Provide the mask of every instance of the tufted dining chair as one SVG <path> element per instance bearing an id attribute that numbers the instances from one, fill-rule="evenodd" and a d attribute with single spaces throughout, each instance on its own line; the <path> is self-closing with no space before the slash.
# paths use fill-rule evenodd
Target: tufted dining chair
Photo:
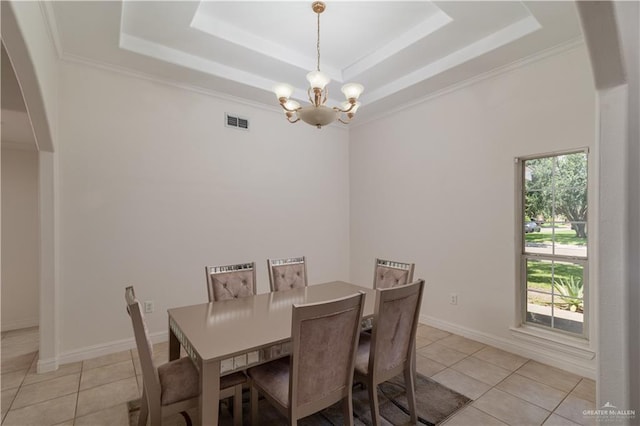
<path id="1" fill-rule="evenodd" d="M 411 424 L 416 424 L 417 420 L 415 392 L 415 338 L 424 285 L 424 280 L 418 280 L 410 284 L 378 290 L 376 296 L 373 326 L 371 334 L 361 333 L 356 359 L 355 370 L 355 380 L 366 384 L 369 394 L 372 422 L 373 426 L 381 425 L 377 392 L 377 386 L 401 373 L 404 375 Z"/>
<path id="2" fill-rule="evenodd" d="M 240 264 L 217 266 L 209 266 L 205 267 L 209 302 L 245 297 L 256 294 L 256 274 L 254 261 Z"/>
<path id="3" fill-rule="evenodd" d="M 290 357 L 283 358 L 249 369 L 247 373 L 251 380 L 251 406 L 252 424 L 258 425 L 258 396 L 260 392 L 282 414 L 288 418 L 290 425 L 296 425 L 298 420 L 317 412 L 338 402 L 343 401 L 344 425 L 353 425 L 352 387 L 354 362 L 365 295 L 361 293 L 325 302 L 300 305 L 293 304 L 292 323 L 292 351 Z"/>
<path id="4" fill-rule="evenodd" d="M 199 373 L 190 357 L 184 357 L 161 365 L 156 368 L 153 359 L 153 347 L 148 337 L 148 332 L 139 301 L 135 298 L 134 287 L 130 286 L 125 289 L 125 298 L 127 305 L 127 310 L 131 318 L 143 376 L 143 389 L 138 426 L 146 426 L 148 419 L 151 426 L 160 426 L 163 417 L 178 413 L 184 417 L 188 426 L 192 424 L 186 410 L 199 406 Z M 246 382 L 246 376 L 241 373 L 234 373 L 220 378 L 220 399 L 234 397 L 234 426 L 242 426 L 242 384 Z M 219 403 L 211 400 L 209 403 Z"/>
<path id="5" fill-rule="evenodd" d="M 307 286 L 307 277 L 306 260 L 303 255 L 302 257 L 279 259 L 267 259 L 270 284 L 271 291 L 278 291 Z"/>
<path id="6" fill-rule="evenodd" d="M 414 263 L 406 263 L 376 258 L 375 262 L 374 279 L 374 289 L 388 288 L 406 284 L 412 282 L 414 270 Z"/>

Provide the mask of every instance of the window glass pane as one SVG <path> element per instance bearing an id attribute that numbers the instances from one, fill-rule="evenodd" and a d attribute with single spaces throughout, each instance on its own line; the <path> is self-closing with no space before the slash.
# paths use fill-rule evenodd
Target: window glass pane
<path id="1" fill-rule="evenodd" d="M 542 254 L 568 256 L 583 257 L 587 257 L 587 238 L 579 237 L 578 238 L 576 228 L 586 233 L 586 222 L 579 222 L 567 223 L 554 221 L 541 223 L 526 220 L 523 226 L 524 238 L 524 252 L 531 254 Z"/>
<path id="2" fill-rule="evenodd" d="M 527 290 L 533 290 L 551 295 L 552 293 L 552 288 L 553 262 L 545 260 L 536 260 L 528 259 L 526 266 Z M 552 302 L 550 296 L 546 301 L 548 304 Z"/>
<path id="3" fill-rule="evenodd" d="M 584 308 L 584 297 L 583 280 L 584 268 L 580 265 L 574 263 L 564 262 L 554 262 L 553 273 L 553 280 L 556 306 L 562 309 L 573 312 L 583 312 Z"/>
<path id="4" fill-rule="evenodd" d="M 584 316 L 584 303 L 583 278 L 584 270 L 582 266 L 574 263 L 542 260 L 534 260 L 528 259 L 526 265 L 527 289 L 527 300 L 526 321 L 532 323 L 546 326 L 577 334 L 581 334 L 583 330 Z"/>
<path id="5" fill-rule="evenodd" d="M 548 327 L 552 327 L 553 313 L 552 314 L 553 307 L 540 293 L 529 291 L 527 293 L 527 305 L 526 320 L 527 322 Z M 550 301 L 550 296 L 547 297 Z"/>
<path id="6" fill-rule="evenodd" d="M 571 187 L 578 188 L 586 188 L 587 184 L 587 158 L 585 153 L 574 153 L 572 154 L 562 155 L 555 157 L 555 173 L 556 187 L 561 188 Z"/>
<path id="7" fill-rule="evenodd" d="M 521 190 L 523 198 L 521 215 L 522 221 L 524 273 L 525 279 L 522 287 L 526 295 L 524 302 L 525 322 L 571 333 L 583 335 L 585 330 L 584 295 L 583 284 L 585 280 L 583 261 L 574 258 L 587 259 L 588 226 L 587 197 L 587 153 L 581 152 L 522 161 L 523 186 Z"/>
<path id="8" fill-rule="evenodd" d="M 554 207 L 557 219 L 565 222 L 569 228 L 558 234 L 556 241 L 559 250 L 558 254 L 565 255 L 587 257 L 587 159 L 584 153 L 557 156 L 554 192 Z"/>
<path id="9" fill-rule="evenodd" d="M 525 193 L 524 202 L 524 208 L 525 214 L 523 226 L 524 238 L 524 252 L 528 253 L 549 254 L 553 254 L 553 236 L 551 232 L 553 225 L 552 195 L 551 191 L 545 190 L 540 191 L 529 191 Z"/>
<path id="10" fill-rule="evenodd" d="M 559 227 L 555 237 L 556 245 L 556 254 L 579 257 L 587 257 L 587 222 L 568 222 Z"/>
<path id="11" fill-rule="evenodd" d="M 547 190 L 551 188 L 552 177 L 553 173 L 553 157 L 528 160 L 524 161 L 524 175 L 525 189 L 526 191 Z"/>

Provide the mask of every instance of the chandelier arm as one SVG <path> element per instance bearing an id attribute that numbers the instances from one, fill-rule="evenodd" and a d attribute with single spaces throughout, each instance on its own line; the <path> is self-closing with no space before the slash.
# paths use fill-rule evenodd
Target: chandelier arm
<path id="1" fill-rule="evenodd" d="M 300 119 L 299 117 L 296 119 L 292 121 L 290 117 L 287 117 L 288 122 L 291 123 L 295 123 L 299 121 Z"/>
<path id="2" fill-rule="evenodd" d="M 285 103 L 280 103 L 281 106 L 285 111 L 290 112 L 296 112 L 302 108 L 300 107 L 299 107 L 295 109 L 288 109 L 285 105 Z"/>
<path id="3" fill-rule="evenodd" d="M 345 110 L 342 109 L 338 107 L 333 107 L 334 110 L 344 113 L 348 113 L 353 110 L 353 109 L 355 106 L 355 102 L 353 103 L 351 103 L 349 108 Z"/>
<path id="4" fill-rule="evenodd" d="M 341 118 L 338 118 L 338 121 L 344 124 L 350 124 L 350 122 L 351 120 L 346 121 Z"/>
<path id="5" fill-rule="evenodd" d="M 313 100 L 311 93 L 312 89 L 310 86 L 307 90 L 308 98 L 310 103 L 315 105 L 315 103 L 314 98 Z"/>

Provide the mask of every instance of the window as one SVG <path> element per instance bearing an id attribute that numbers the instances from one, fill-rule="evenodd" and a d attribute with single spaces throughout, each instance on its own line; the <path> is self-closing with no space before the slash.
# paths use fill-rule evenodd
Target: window
<path id="1" fill-rule="evenodd" d="M 518 160 L 521 185 L 520 217 L 523 221 L 520 230 L 522 243 L 520 248 L 521 304 L 522 320 L 524 324 L 542 327 L 583 337 L 587 337 L 588 311 L 588 254 L 587 249 L 588 233 L 587 210 L 587 152 L 582 151 L 534 158 L 523 158 Z"/>

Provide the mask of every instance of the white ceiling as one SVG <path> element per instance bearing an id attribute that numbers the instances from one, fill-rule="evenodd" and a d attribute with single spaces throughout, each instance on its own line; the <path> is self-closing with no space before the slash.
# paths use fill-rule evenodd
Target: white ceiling
<path id="1" fill-rule="evenodd" d="M 246 1 L 109 1 L 71 2 L 57 1 L 47 4 L 48 16 L 62 57 L 110 66 L 275 106 L 277 102 L 270 89 L 277 82 L 288 82 L 296 87 L 295 98 L 306 100 L 306 73 L 316 67 L 316 15 L 311 9 L 311 1 L 254 2 Z M 446 1 L 328 1 L 325 12 L 321 16 L 321 67 L 333 80 L 329 87 L 331 104 L 337 104 L 343 99 L 339 87 L 345 82 L 359 82 L 365 86 L 358 115 L 367 118 L 418 100 L 449 87 L 550 50 L 576 44 L 582 39 L 574 2 Z"/>

